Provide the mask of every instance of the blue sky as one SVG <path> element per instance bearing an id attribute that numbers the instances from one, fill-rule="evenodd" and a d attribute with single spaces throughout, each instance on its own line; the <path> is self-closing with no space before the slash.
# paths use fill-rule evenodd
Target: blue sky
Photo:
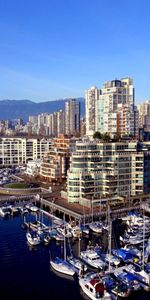
<path id="1" fill-rule="evenodd" d="M 150 19 L 149 15 L 150 7 L 150 1 L 146 0 L 141 1 L 129 0 L 124 1 L 116 0 L 43 0 L 0 0 L 0 99 L 30 99 L 34 101 L 46 101 L 60 98 L 84 96 L 85 89 L 93 85 L 100 87 L 104 81 L 127 76 L 133 77 L 136 90 L 136 98 L 137 102 L 150 97 Z"/>

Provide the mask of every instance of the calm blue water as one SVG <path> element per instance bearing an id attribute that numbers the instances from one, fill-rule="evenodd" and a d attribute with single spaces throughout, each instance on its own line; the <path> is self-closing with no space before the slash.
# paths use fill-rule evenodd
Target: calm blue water
<path id="1" fill-rule="evenodd" d="M 49 252 L 50 248 L 54 248 L 55 245 L 48 246 L 40 245 L 35 248 L 30 248 L 26 241 L 26 231 L 21 228 L 22 220 L 22 215 L 5 219 L 0 218 L 0 295 L 0 299 L 23 300 L 36 300 L 41 299 L 45 300 L 70 299 L 83 299 L 80 293 L 80 289 L 76 280 L 62 278 L 57 275 L 50 269 L 49 262 Z"/>
<path id="2" fill-rule="evenodd" d="M 26 230 L 23 230 L 21 226 L 23 222 L 23 216 L 17 216 L 15 217 L 10 217 L 6 219 L 0 218 L 0 295 L 0 299 L 5 300 L 56 300 L 64 299 L 78 300 L 83 299 L 77 280 L 62 277 L 49 268 L 50 251 L 53 256 L 54 252 L 55 252 L 60 254 L 63 247 L 52 242 L 49 246 L 40 245 L 35 248 L 31 248 L 27 243 L 26 238 Z M 129 298 L 132 299 L 150 299 L 150 294 L 145 292 L 139 293 Z M 73 246 L 74 251 L 78 252 L 78 246 L 75 242 Z M 82 242 L 82 249 L 88 241 L 84 239 L 84 246 Z M 49 222 L 48 217 L 45 221 L 48 225 Z M 32 220 L 36 217 L 32 215 Z"/>

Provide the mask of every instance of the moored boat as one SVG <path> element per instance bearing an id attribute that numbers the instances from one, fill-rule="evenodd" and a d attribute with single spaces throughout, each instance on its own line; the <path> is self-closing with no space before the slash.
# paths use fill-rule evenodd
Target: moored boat
<path id="1" fill-rule="evenodd" d="M 29 244 L 33 246 L 40 244 L 41 241 L 39 235 L 38 235 L 35 233 L 27 232 L 26 237 Z"/>
<path id="2" fill-rule="evenodd" d="M 103 282 L 98 275 L 94 274 L 91 275 L 87 274 L 86 276 L 82 277 L 79 278 L 79 284 L 84 293 L 91 299 L 93 300 L 100 299 L 110 300 L 111 299 L 111 295 L 107 292 L 103 283 Z"/>
<path id="3" fill-rule="evenodd" d="M 75 270 L 74 269 L 68 262 L 57 257 L 56 257 L 54 261 L 52 260 L 50 260 L 50 264 L 55 271 L 68 275 L 73 276 L 75 274 Z"/>
<path id="4" fill-rule="evenodd" d="M 105 274 L 102 274 L 102 281 L 103 281 L 107 291 L 111 294 L 115 295 L 120 298 L 125 298 L 129 296 L 131 292 L 131 289 L 124 283 L 116 277 L 115 276 L 113 273 L 106 272 Z M 101 277 L 101 274 L 100 275 Z"/>
<path id="5" fill-rule="evenodd" d="M 102 270 L 105 268 L 105 264 L 97 253 L 93 250 L 87 250 L 85 251 L 81 251 L 80 256 L 83 261 L 87 264 L 94 268 Z"/>
<path id="6" fill-rule="evenodd" d="M 72 256 L 69 256 L 68 255 L 67 260 L 72 266 L 78 270 L 82 270 L 80 269 L 84 267 L 84 272 L 85 271 L 87 271 L 87 265 L 86 267 L 85 263 L 83 267 L 83 263 L 79 259 Z"/>
<path id="7" fill-rule="evenodd" d="M 4 217 L 10 214 L 10 209 L 9 209 L 6 207 L 0 207 L 0 216 Z"/>
<path id="8" fill-rule="evenodd" d="M 102 223 L 98 222 L 96 222 L 94 223 L 89 224 L 89 228 L 95 233 L 102 233 L 102 228 L 103 230 Z"/>

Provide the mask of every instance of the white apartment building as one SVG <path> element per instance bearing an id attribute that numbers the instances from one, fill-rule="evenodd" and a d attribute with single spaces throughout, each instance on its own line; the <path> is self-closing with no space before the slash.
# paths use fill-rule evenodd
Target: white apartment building
<path id="1" fill-rule="evenodd" d="M 103 196 L 113 196 L 117 195 L 122 196 L 126 196 L 135 195 L 143 192 L 143 153 L 137 151 L 137 142 L 130 143 L 126 142 L 110 143 L 106 143 L 99 141 L 88 140 L 84 139 L 85 140 L 76 143 L 76 152 L 72 153 L 70 167 L 67 176 L 67 193 L 69 202 L 78 202 L 82 204 L 83 199 L 99 199 Z"/>
<path id="2" fill-rule="evenodd" d="M 14 165 L 25 164 L 30 160 L 34 160 L 43 158 L 44 155 L 50 150 L 51 146 L 51 140 L 47 139 L 41 139 L 33 138 L 35 139 L 17 138 L 13 138 L 4 137 L 0 138 L 0 167 L 5 166 L 10 166 Z"/>

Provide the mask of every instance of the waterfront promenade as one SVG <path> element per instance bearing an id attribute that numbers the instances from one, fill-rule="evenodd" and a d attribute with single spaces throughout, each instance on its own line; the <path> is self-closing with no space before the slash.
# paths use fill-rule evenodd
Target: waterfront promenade
<path id="1" fill-rule="evenodd" d="M 0 200 L 1 206 L 4 202 L 17 204 L 23 202 L 34 202 L 36 205 L 41 206 L 52 213 L 58 213 L 67 216 L 67 218 L 72 219 L 79 220 L 87 222 L 98 219 L 100 217 L 107 217 L 108 210 L 108 206 L 110 207 L 110 211 L 112 219 L 125 216 L 128 212 L 133 210 L 135 211 L 139 211 L 143 210 L 144 204 L 149 205 L 150 201 L 150 195 L 140 195 L 134 196 L 129 199 L 123 199 L 123 201 L 116 201 L 117 197 L 112 199 L 111 197 L 98 200 L 93 200 L 93 204 L 89 207 L 76 203 L 68 203 L 67 199 L 62 198 L 58 195 L 51 193 L 46 189 L 40 189 L 38 194 L 33 193 L 24 195 L 12 195 L 14 196 L 6 195 L 0 195 Z"/>

